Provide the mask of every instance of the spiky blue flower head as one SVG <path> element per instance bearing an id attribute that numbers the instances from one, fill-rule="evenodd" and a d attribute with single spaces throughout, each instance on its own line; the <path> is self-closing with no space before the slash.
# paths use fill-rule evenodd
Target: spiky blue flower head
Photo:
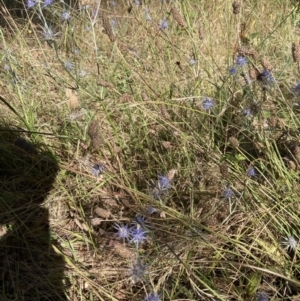
<path id="1" fill-rule="evenodd" d="M 159 295 L 155 293 L 151 293 L 151 294 L 147 296 L 144 300 L 145 301 L 160 301 L 160 297 Z"/>
<path id="2" fill-rule="evenodd" d="M 134 4 L 138 6 L 139 5 L 141 5 L 140 1 L 138 0 L 134 0 Z"/>
<path id="3" fill-rule="evenodd" d="M 166 176 L 161 175 L 159 176 L 158 177 L 158 189 L 162 191 L 168 190 L 171 186 L 170 182 L 172 181 Z"/>
<path id="4" fill-rule="evenodd" d="M 233 66 L 229 68 L 229 74 L 231 75 L 235 75 L 237 72 L 237 68 L 234 66 Z"/>
<path id="5" fill-rule="evenodd" d="M 53 0 L 44 0 L 44 7 L 50 6 L 53 2 Z"/>
<path id="6" fill-rule="evenodd" d="M 246 65 L 247 63 L 247 62 L 246 58 L 242 56 L 238 56 L 236 59 L 236 62 L 235 62 L 238 67 L 242 67 Z"/>
<path id="7" fill-rule="evenodd" d="M 166 19 L 163 19 L 161 22 L 160 29 L 163 30 L 167 29 L 168 27 L 168 23 Z"/>
<path id="8" fill-rule="evenodd" d="M 251 166 L 248 171 L 247 174 L 249 177 L 256 177 L 257 175 L 257 173 L 254 167 L 252 166 Z"/>
<path id="9" fill-rule="evenodd" d="M 215 105 L 214 99 L 213 101 L 211 98 L 207 97 L 206 96 L 202 102 L 202 105 L 205 110 L 209 110 L 213 108 Z"/>
<path id="10" fill-rule="evenodd" d="M 269 301 L 269 296 L 264 292 L 257 292 L 256 295 L 256 301 Z"/>
<path id="11" fill-rule="evenodd" d="M 68 11 L 64 11 L 61 16 L 63 21 L 69 21 L 71 17 L 71 13 Z"/>
<path id="12" fill-rule="evenodd" d="M 234 192 L 231 188 L 228 187 L 224 189 L 223 194 L 224 198 L 226 199 L 233 198 L 235 197 L 235 193 Z"/>
<path id="13" fill-rule="evenodd" d="M 129 238 L 131 234 L 131 231 L 128 225 L 120 224 L 115 224 L 114 227 L 117 231 L 117 235 L 119 238 L 124 240 Z"/>
<path id="14" fill-rule="evenodd" d="M 104 166 L 100 164 L 94 164 L 92 168 L 92 175 L 98 177 L 101 172 L 103 172 L 104 168 Z"/>
<path id="15" fill-rule="evenodd" d="M 27 0 L 27 5 L 26 5 L 28 9 L 29 9 L 35 6 L 36 2 L 33 0 Z"/>
<path id="16" fill-rule="evenodd" d="M 137 226 L 131 229 L 130 237 L 131 237 L 130 243 L 135 243 L 138 248 L 138 245 L 142 243 L 147 239 L 146 234 L 147 236 L 147 231 L 142 229 L 140 226 Z"/>
<path id="17" fill-rule="evenodd" d="M 298 96 L 300 95 L 300 83 L 296 85 L 293 89 L 295 92 L 297 97 Z"/>
<path id="18" fill-rule="evenodd" d="M 288 252 L 289 250 L 291 251 L 293 250 L 294 251 L 296 250 L 298 246 L 298 241 L 293 237 L 295 236 L 287 236 L 289 237 L 285 237 L 283 241 L 282 240 L 281 244 L 286 247 L 285 248 Z"/>
<path id="19" fill-rule="evenodd" d="M 72 62 L 68 61 L 66 61 L 65 64 L 65 68 L 69 71 L 73 70 L 74 68 L 74 64 Z"/>
<path id="20" fill-rule="evenodd" d="M 110 3 L 111 6 L 114 7 L 116 6 L 116 1 L 112 0 Z"/>
<path id="21" fill-rule="evenodd" d="M 134 222 L 142 226 L 144 226 L 146 222 L 146 218 L 145 216 L 141 214 L 137 214 L 134 220 Z"/>
<path id="22" fill-rule="evenodd" d="M 258 79 L 262 81 L 266 84 L 271 84 L 275 81 L 274 80 L 273 76 L 271 72 L 267 70 L 264 70 L 259 74 Z"/>
<path id="23" fill-rule="evenodd" d="M 132 266 L 130 270 L 130 276 L 133 278 L 134 282 L 142 281 L 147 273 L 147 266 L 142 264 L 139 259 L 132 265 Z"/>

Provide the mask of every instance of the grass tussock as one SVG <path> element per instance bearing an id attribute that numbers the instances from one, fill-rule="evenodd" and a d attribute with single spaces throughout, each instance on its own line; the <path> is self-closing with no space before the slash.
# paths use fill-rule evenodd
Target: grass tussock
<path id="1" fill-rule="evenodd" d="M 33 1 L 27 1 L 19 13 L 2 8 L 3 25 L 0 29 L 1 50 L 0 55 L 0 140 L 0 235 L 0 300 L 214 300 L 300 300 L 299 166 L 300 162 L 299 117 L 299 8 L 294 1 L 182 1 L 83 2 L 78 6 L 70 6 L 62 1 Z"/>

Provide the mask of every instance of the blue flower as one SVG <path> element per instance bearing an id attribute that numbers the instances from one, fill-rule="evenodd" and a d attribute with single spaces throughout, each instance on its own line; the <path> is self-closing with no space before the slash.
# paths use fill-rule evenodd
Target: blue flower
<path id="1" fill-rule="evenodd" d="M 140 225 L 144 226 L 146 222 L 146 218 L 145 216 L 141 214 L 137 214 L 135 218 L 135 222 Z"/>
<path id="2" fill-rule="evenodd" d="M 139 5 L 141 5 L 140 1 L 138 0 L 134 0 L 134 4 L 138 6 Z"/>
<path id="3" fill-rule="evenodd" d="M 135 243 L 138 248 L 138 246 L 139 244 L 144 242 L 146 239 L 146 237 L 147 231 L 142 229 L 141 227 L 137 226 L 132 229 L 130 234 L 131 238 L 130 243 Z"/>
<path id="4" fill-rule="evenodd" d="M 202 103 L 202 105 L 205 110 L 209 110 L 213 108 L 215 105 L 214 99 L 213 101 L 211 98 L 206 97 L 206 99 L 205 97 Z"/>
<path id="5" fill-rule="evenodd" d="M 230 66 L 229 73 L 231 75 L 235 75 L 237 72 L 237 68 L 233 66 L 231 68 Z"/>
<path id="6" fill-rule="evenodd" d="M 262 71 L 259 75 L 257 79 L 262 81 L 266 84 L 270 84 L 274 82 L 274 80 L 273 76 L 271 72 L 267 70 Z"/>
<path id="7" fill-rule="evenodd" d="M 269 301 L 269 296 L 264 292 L 257 292 L 256 295 L 256 301 Z"/>
<path id="8" fill-rule="evenodd" d="M 300 83 L 296 85 L 293 89 L 295 92 L 297 97 L 298 95 L 299 97 L 300 91 Z"/>
<path id="9" fill-rule="evenodd" d="M 45 7 L 51 5 L 53 2 L 53 0 L 44 0 L 44 5 Z"/>
<path id="10" fill-rule="evenodd" d="M 151 293 L 151 294 L 147 296 L 144 300 L 145 301 L 160 301 L 160 297 L 159 295 L 155 293 Z"/>
<path id="11" fill-rule="evenodd" d="M 247 62 L 246 58 L 242 56 L 238 56 L 236 59 L 236 65 L 240 67 L 242 67 L 246 65 L 247 63 Z"/>
<path id="12" fill-rule="evenodd" d="M 33 0 L 27 0 L 27 5 L 26 5 L 28 9 L 33 8 L 31 7 L 35 6 L 36 2 Z"/>
<path id="13" fill-rule="evenodd" d="M 137 261 L 132 267 L 130 270 L 130 275 L 133 279 L 135 283 L 136 282 L 143 280 L 147 272 L 147 266 L 142 264 L 139 259 Z"/>
<path id="14" fill-rule="evenodd" d="M 104 168 L 104 166 L 99 164 L 94 164 L 94 166 L 92 168 L 92 172 L 93 176 L 94 176 L 98 177 L 101 172 L 103 172 Z"/>
<path id="15" fill-rule="evenodd" d="M 71 17 L 71 16 L 70 12 L 66 11 L 64 11 L 61 16 L 64 21 L 69 21 Z"/>
<path id="16" fill-rule="evenodd" d="M 223 192 L 223 195 L 225 199 L 234 198 L 235 196 L 235 195 L 234 191 L 230 188 L 225 188 Z"/>
<path id="17" fill-rule="evenodd" d="M 166 176 L 158 176 L 158 186 L 159 190 L 163 191 L 167 190 L 171 187 L 170 183 L 170 179 Z"/>
<path id="18" fill-rule="evenodd" d="M 73 70 L 74 68 L 74 66 L 72 62 L 68 61 L 66 61 L 65 64 L 65 68 L 69 71 Z"/>
<path id="19" fill-rule="evenodd" d="M 114 227 L 117 231 L 118 230 L 117 234 L 119 238 L 124 240 L 129 238 L 131 234 L 131 231 L 128 225 L 122 225 L 124 224 L 118 225 L 120 224 L 115 224 Z"/>
<path id="20" fill-rule="evenodd" d="M 116 6 L 116 2 L 113 0 L 110 2 L 110 4 L 113 8 L 114 7 Z"/>
<path id="21" fill-rule="evenodd" d="M 249 177 L 256 177 L 257 175 L 257 173 L 254 167 L 252 166 L 251 166 L 248 171 L 247 174 Z"/>
<path id="22" fill-rule="evenodd" d="M 164 30 L 168 28 L 168 24 L 167 20 L 163 19 L 161 23 L 160 28 L 162 30 Z"/>

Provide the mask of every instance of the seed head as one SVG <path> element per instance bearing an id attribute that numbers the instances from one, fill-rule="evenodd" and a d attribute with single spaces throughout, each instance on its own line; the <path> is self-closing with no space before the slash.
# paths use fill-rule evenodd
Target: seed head
<path id="1" fill-rule="evenodd" d="M 293 43 L 292 44 L 292 51 L 293 61 L 295 62 L 299 62 L 300 60 L 300 47 L 299 43 L 295 42 Z"/>
<path id="2" fill-rule="evenodd" d="M 198 30 L 198 35 L 200 40 L 203 40 L 205 38 L 205 34 L 204 30 L 202 26 L 200 26 Z"/>
<path id="3" fill-rule="evenodd" d="M 103 25 L 105 32 L 108 36 L 111 42 L 114 42 L 116 39 L 115 35 L 112 29 L 111 24 L 109 21 L 109 20 L 106 14 L 103 14 Z"/>
<path id="4" fill-rule="evenodd" d="M 228 141 L 230 146 L 232 146 L 234 148 L 238 148 L 239 146 L 239 142 L 237 138 L 233 136 L 232 136 L 230 137 L 229 137 Z"/>
<path id="5" fill-rule="evenodd" d="M 261 59 L 261 64 L 264 69 L 264 70 L 271 71 L 273 70 L 273 66 L 269 61 L 268 59 L 264 57 L 264 58 Z"/>
<path id="6" fill-rule="evenodd" d="M 234 14 L 238 14 L 240 13 L 240 9 L 241 5 L 240 2 L 236 1 L 235 0 L 232 4 L 233 12 Z"/>
<path id="7" fill-rule="evenodd" d="M 293 154 L 297 162 L 300 163 L 300 146 L 296 145 L 298 146 L 295 146 L 293 150 Z"/>
<path id="8" fill-rule="evenodd" d="M 182 16 L 178 10 L 174 7 L 172 7 L 171 10 L 171 12 L 175 21 L 182 27 L 185 27 L 186 25 L 184 20 Z"/>

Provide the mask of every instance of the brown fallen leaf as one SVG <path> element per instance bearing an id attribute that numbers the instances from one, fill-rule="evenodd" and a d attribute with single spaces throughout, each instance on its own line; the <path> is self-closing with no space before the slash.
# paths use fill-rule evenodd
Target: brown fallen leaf
<path id="1" fill-rule="evenodd" d="M 68 107 L 70 110 L 74 110 L 80 107 L 80 105 L 78 97 L 78 93 L 75 91 L 69 88 L 66 88 L 65 92 L 67 100 L 66 102 Z"/>

